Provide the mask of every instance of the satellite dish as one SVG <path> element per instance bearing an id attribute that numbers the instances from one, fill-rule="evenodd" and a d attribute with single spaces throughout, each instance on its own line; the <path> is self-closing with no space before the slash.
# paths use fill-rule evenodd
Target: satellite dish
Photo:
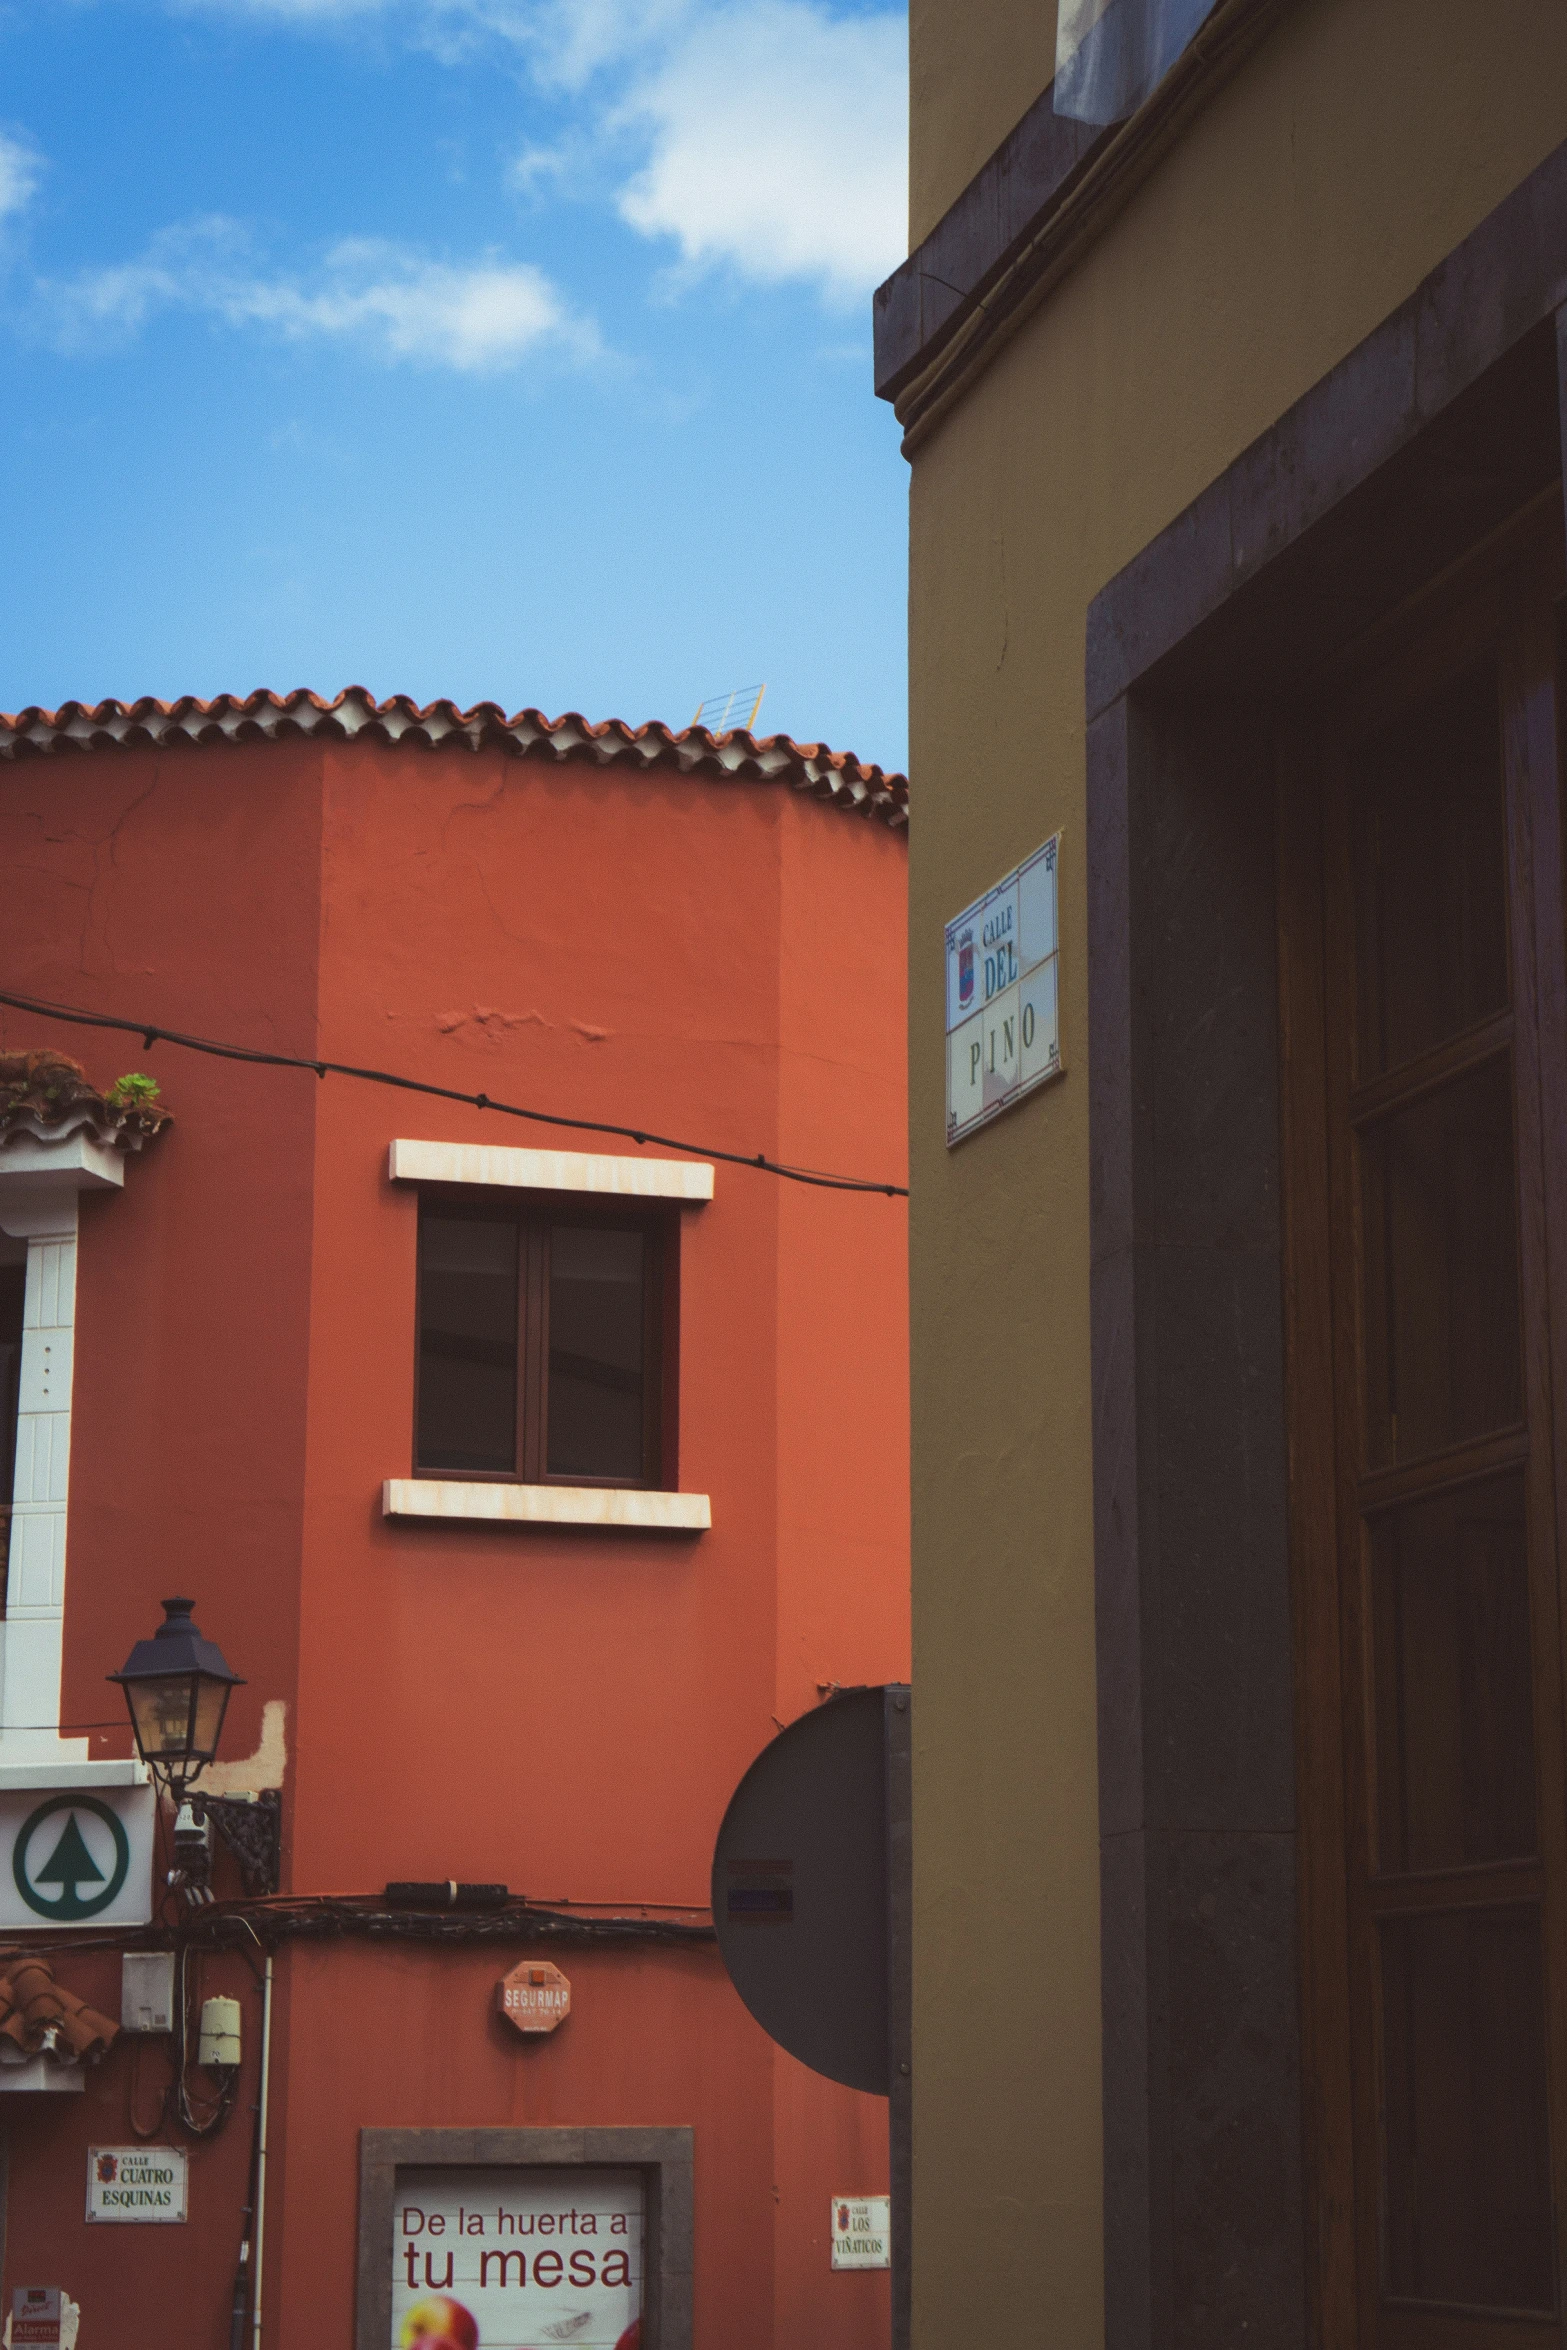
<path id="1" fill-rule="evenodd" d="M 890 2083 L 893 1992 L 890 1971 L 892 1863 L 889 1829 L 889 1764 L 894 1821 L 907 1823 L 908 1688 L 898 1685 L 845 1691 L 790 1725 L 756 1758 L 734 1793 L 719 1833 L 713 1865 L 712 1908 L 721 1954 L 740 1998 L 769 2035 L 805 2065 L 851 2088 L 886 2095 Z"/>

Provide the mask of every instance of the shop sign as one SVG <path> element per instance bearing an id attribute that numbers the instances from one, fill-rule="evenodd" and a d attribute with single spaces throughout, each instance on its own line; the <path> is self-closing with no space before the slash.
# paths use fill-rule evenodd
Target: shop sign
<path id="1" fill-rule="evenodd" d="M 644 2200 L 641 2172 L 586 2168 L 551 2169 L 520 2167 L 399 2169 L 394 2208 L 392 2329 L 389 2350 L 509 2350 L 564 2343 L 576 2350 L 636 2350 L 643 2299 Z"/>
<path id="2" fill-rule="evenodd" d="M 946 1140 L 953 1145 L 1062 1071 L 1059 1020 L 1057 875 L 1060 833 L 946 925 Z"/>
<path id="3" fill-rule="evenodd" d="M 0 1929 L 138 1925 L 151 1919 L 155 1792 L 150 1786 L 102 1788 L 89 1792 L 6 1791 L 0 1794 Z"/>
<path id="4" fill-rule="evenodd" d="M 880 2269 L 890 2267 L 890 2196 L 853 2197 L 841 2196 L 833 2199 L 831 2225 L 831 2264 L 834 2270 Z"/>
<path id="5" fill-rule="evenodd" d="M 188 2219 L 188 2156 L 186 2150 L 157 2144 L 130 2148 L 88 2148 L 86 2219 L 91 2222 L 174 2223 Z"/>
<path id="6" fill-rule="evenodd" d="M 529 2036 L 552 2033 L 571 2012 L 571 1987 L 568 1977 L 551 1962 L 525 1961 L 513 1968 L 497 1985 L 497 2008 L 518 2031 Z"/>

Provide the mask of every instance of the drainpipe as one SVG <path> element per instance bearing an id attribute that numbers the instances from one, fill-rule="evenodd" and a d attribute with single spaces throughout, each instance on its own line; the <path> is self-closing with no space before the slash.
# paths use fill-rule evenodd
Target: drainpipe
<path id="1" fill-rule="evenodd" d="M 256 2186 L 255 2191 L 254 2266 L 251 2339 L 252 2350 L 261 2350 L 263 2318 L 264 2242 L 271 2026 L 274 1958 L 269 1950 L 265 1961 L 261 2042 Z"/>

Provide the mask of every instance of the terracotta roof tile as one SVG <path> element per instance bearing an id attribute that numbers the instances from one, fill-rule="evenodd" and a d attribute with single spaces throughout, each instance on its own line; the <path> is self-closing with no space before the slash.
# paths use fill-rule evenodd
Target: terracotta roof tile
<path id="1" fill-rule="evenodd" d="M 15 1949 L 0 1953 L 0 2035 L 25 2055 L 45 2053 L 65 2062 L 102 2054 L 117 2037 L 119 2026 L 55 1982 L 52 1968 L 45 1959 Z"/>
<path id="2" fill-rule="evenodd" d="M 817 744 L 800 744 L 784 736 L 755 737 L 739 729 L 716 734 L 695 726 L 675 731 L 657 721 L 633 728 L 617 720 L 595 725 L 574 712 L 552 720 L 528 708 L 509 718 L 496 703 L 479 703 L 465 710 L 443 699 L 421 707 L 404 695 L 377 702 L 362 688 L 351 687 L 329 702 L 306 690 L 198 700 L 66 703 L 53 712 L 34 707 L 0 718 L 0 758 L 182 742 L 197 745 L 304 737 L 328 740 L 366 739 L 429 748 L 502 746 L 514 754 L 645 769 L 671 761 L 683 772 L 786 783 L 849 812 L 875 815 L 896 829 L 908 822 L 908 779 Z"/>
<path id="3" fill-rule="evenodd" d="M 0 1053 L 0 1151 L 17 1135 L 55 1142 L 83 1130 L 100 1146 L 135 1151 L 170 1122 L 170 1113 L 158 1099 L 159 1089 L 144 1079 L 122 1079 L 101 1091 L 91 1083 L 82 1064 L 50 1047 Z"/>

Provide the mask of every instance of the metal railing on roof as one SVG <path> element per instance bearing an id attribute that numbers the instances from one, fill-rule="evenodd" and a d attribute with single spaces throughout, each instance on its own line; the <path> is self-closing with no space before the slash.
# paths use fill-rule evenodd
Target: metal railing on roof
<path id="1" fill-rule="evenodd" d="M 732 730 L 753 731 L 766 689 L 766 682 L 738 688 L 712 696 L 700 702 L 691 723 L 715 734 Z"/>

